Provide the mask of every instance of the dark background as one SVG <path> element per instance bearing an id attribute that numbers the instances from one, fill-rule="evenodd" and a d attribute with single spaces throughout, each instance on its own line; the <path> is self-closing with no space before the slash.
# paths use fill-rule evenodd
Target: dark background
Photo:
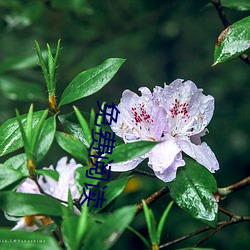
<path id="1" fill-rule="evenodd" d="M 250 118 L 249 106 L 250 102 L 249 66 L 238 58 L 212 68 L 214 44 L 223 27 L 215 9 L 211 6 L 206 8 L 208 1 L 197 1 L 123 0 L 107 1 L 89 0 L 26 1 L 16 0 L 6 1 L 0 0 L 0 62 L 4 62 L 10 58 L 21 57 L 25 58 L 35 53 L 33 40 L 37 39 L 41 47 L 46 50 L 46 42 L 55 48 L 58 38 L 62 40 L 62 48 L 59 58 L 59 67 L 57 73 L 57 96 L 59 100 L 65 86 L 80 72 L 99 64 L 107 58 L 116 57 L 126 58 L 126 61 L 115 77 L 106 87 L 96 94 L 76 103 L 79 109 L 88 112 L 92 106 L 97 108 L 96 100 L 119 103 L 122 92 L 126 89 L 137 91 L 140 86 L 147 86 L 152 90 L 154 86 L 172 82 L 176 78 L 189 79 L 196 83 L 199 88 L 203 88 L 205 94 L 209 94 L 215 97 L 216 103 L 214 116 L 208 128 L 210 133 L 204 138 L 216 154 L 220 164 L 220 169 L 215 175 L 219 187 L 227 186 L 249 175 L 249 144 L 250 134 L 249 130 Z M 219 249 L 247 249 L 249 245 L 249 235 L 250 231 L 249 222 L 226 228 L 207 241 L 203 246 L 212 247 Z M 205 226 L 192 219 L 175 205 L 167 221 L 164 233 L 162 237 L 162 243 L 166 242 Z M 138 177 L 139 185 L 136 191 L 122 195 L 118 205 L 137 203 L 164 185 L 160 180 L 155 180 L 148 177 Z M 15 108 L 19 109 L 21 114 L 27 112 L 30 102 L 14 100 L 0 89 L 0 124 L 15 115 Z M 236 214 L 243 215 L 249 215 L 249 193 L 247 189 L 231 195 L 227 200 L 221 202 L 221 206 Z M 22 70 L 10 70 L 2 75 L 9 76 L 25 81 L 41 85 L 46 94 L 46 90 L 41 70 L 38 66 Z M 144 249 L 139 240 L 127 231 L 112 249 Z M 56 163 L 61 156 L 66 154 L 57 147 L 56 143 L 40 167 Z M 162 198 L 152 207 L 158 220 L 170 198 Z M 226 13 L 232 23 L 248 15 L 250 12 L 239 12 L 226 9 Z M 143 213 L 135 219 L 133 226 L 147 235 Z M 36 111 L 46 107 L 45 103 L 34 100 Z M 178 245 L 170 249 L 194 244 L 199 238 L 195 238 L 186 243 Z M 72 112 L 72 108 L 69 104 L 61 112 Z M 5 221 L 2 217 L 3 225 L 13 226 Z M 227 219 L 223 215 L 219 219 Z"/>

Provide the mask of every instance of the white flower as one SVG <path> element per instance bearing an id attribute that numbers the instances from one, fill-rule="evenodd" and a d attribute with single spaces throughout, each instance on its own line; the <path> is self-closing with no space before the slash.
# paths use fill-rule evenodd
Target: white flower
<path id="1" fill-rule="evenodd" d="M 74 177 L 76 169 L 82 165 L 76 164 L 75 160 L 71 159 L 67 164 L 67 157 L 64 157 L 59 160 L 55 169 L 59 173 L 59 177 L 58 181 L 46 176 L 41 176 L 38 178 L 38 182 L 41 187 L 45 193 L 63 201 L 68 201 L 68 191 L 70 188 L 72 199 L 76 199 L 80 197 L 80 194 L 77 187 Z M 34 219 L 38 225 L 45 225 L 52 222 L 49 217 L 41 216 L 25 216 L 20 219 L 17 224 L 12 230 L 21 230 L 19 229 L 30 231 L 38 230 L 38 226 L 34 223 Z M 36 184 L 33 180 L 28 178 L 15 190 L 18 192 L 24 193 L 41 194 Z M 48 168 L 43 169 L 49 169 L 54 170 L 53 165 Z M 74 207 L 76 213 L 80 212 Z"/>
<path id="2" fill-rule="evenodd" d="M 214 109 L 214 99 L 211 95 L 206 96 L 202 93 L 202 89 L 198 89 L 193 82 L 178 79 L 169 85 L 165 85 L 164 88 L 156 86 L 152 94 L 146 87 L 138 89 L 143 93 L 140 97 L 134 93 L 128 90 L 124 90 L 120 103 L 117 108 L 120 112 L 117 122 L 111 125 L 112 130 L 127 143 L 140 140 L 144 140 L 163 141 L 153 148 L 149 153 L 145 155 L 130 161 L 113 164 L 111 166 L 111 171 L 126 171 L 134 168 L 147 157 L 149 158 L 148 164 L 154 171 L 157 177 L 166 182 L 172 181 L 176 176 L 177 168 L 185 165 L 185 161 L 182 158 L 182 151 L 213 172 L 219 168 L 218 162 L 214 154 L 206 143 L 202 143 L 200 138 L 205 134 L 206 128 L 212 117 Z"/>

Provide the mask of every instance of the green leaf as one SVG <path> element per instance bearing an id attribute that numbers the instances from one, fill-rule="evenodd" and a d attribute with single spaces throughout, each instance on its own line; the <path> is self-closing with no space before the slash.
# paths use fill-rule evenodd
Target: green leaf
<path id="1" fill-rule="evenodd" d="M 93 179 L 89 178 L 86 176 L 86 172 L 90 170 L 91 167 L 87 166 L 82 166 L 84 167 L 77 168 L 76 171 L 75 178 L 77 187 L 80 193 L 84 193 L 83 192 L 84 183 L 87 183 L 92 185 L 96 185 L 99 181 L 98 179 Z M 92 176 L 99 178 L 100 178 L 100 175 L 95 174 Z"/>
<path id="2" fill-rule="evenodd" d="M 89 146 L 88 146 L 89 148 L 92 142 L 92 138 L 90 130 L 87 122 L 81 113 L 78 109 L 77 107 L 73 106 L 74 109 L 77 117 L 82 129 L 84 136 L 85 137 L 87 141 Z"/>
<path id="3" fill-rule="evenodd" d="M 231 59 L 236 57 L 241 54 L 245 51 L 250 47 L 250 16 L 247 17 L 227 27 L 219 36 L 215 46 L 214 57 L 214 62 L 213 66 L 219 63 L 225 62 Z"/>
<path id="4" fill-rule="evenodd" d="M 2 73 L 13 70 L 21 70 L 29 68 L 36 66 L 38 66 L 37 61 L 37 57 L 36 55 L 32 53 L 33 54 L 29 55 L 17 57 L 10 58 L 0 63 L 0 73 Z M 45 51 L 41 52 L 41 53 L 45 58 L 46 54 Z"/>
<path id="5" fill-rule="evenodd" d="M 173 201 L 171 201 L 166 208 L 162 216 L 158 225 L 157 232 L 157 244 L 160 244 L 160 241 L 163 228 L 165 221 L 168 215 L 173 204 Z"/>
<path id="6" fill-rule="evenodd" d="M 10 158 L 4 162 L 4 165 L 9 167 L 9 168 L 17 170 L 27 176 L 29 175 L 29 172 L 27 168 L 26 161 L 27 159 L 25 153 L 17 155 L 16 155 Z"/>
<path id="7" fill-rule="evenodd" d="M 103 224 L 96 224 L 88 233 L 86 240 L 86 244 L 84 245 L 84 249 L 100 249 L 105 250 L 110 248 L 117 240 L 125 229 L 130 223 L 134 217 L 137 207 L 138 206 L 127 206 L 119 209 L 118 209 L 108 216 L 108 217 L 104 222 Z"/>
<path id="8" fill-rule="evenodd" d="M 22 147 L 23 143 L 20 131 L 18 122 L 16 117 L 8 120 L 0 126 L 0 156 L 2 156 L 6 154 L 14 151 Z M 34 112 L 33 117 L 33 127 L 37 124 L 42 115 L 44 111 L 37 111 L 39 112 Z M 27 118 L 27 114 L 20 116 L 23 126 L 25 123 Z"/>
<path id="9" fill-rule="evenodd" d="M 1 192 L 0 195 L 0 208 L 7 213 L 12 216 L 17 216 L 34 215 L 41 214 L 53 216 L 62 216 L 63 214 L 63 210 L 67 208 L 64 206 L 59 202 L 51 197 L 43 195 L 12 192 L 7 191 L 5 192 Z"/>
<path id="10" fill-rule="evenodd" d="M 24 179 L 27 175 L 25 175 L 19 171 L 18 171 L 7 166 L 1 164 L 0 167 L 0 190 L 1 190 L 17 181 L 20 181 Z"/>
<path id="11" fill-rule="evenodd" d="M 37 160 L 38 162 L 42 160 L 45 156 L 49 150 L 52 143 L 54 139 L 56 128 L 56 117 L 54 116 L 46 120 L 45 120 L 41 133 L 39 140 L 39 142 L 37 152 Z"/>
<path id="12" fill-rule="evenodd" d="M 0 249 L 23 250 L 28 250 L 32 249 L 41 250 L 59 250 L 61 249 L 53 238 L 49 235 L 35 232 L 19 231 L 11 231 L 6 229 L 0 228 L 1 241 L 0 245 Z"/>
<path id="13" fill-rule="evenodd" d="M 115 148 L 112 153 L 111 158 L 110 156 L 108 160 L 102 160 L 107 163 L 108 161 L 113 160 L 113 163 L 123 162 L 137 158 L 141 156 L 142 156 L 148 152 L 155 146 L 159 143 L 158 142 L 150 141 L 138 141 L 130 143 L 120 145 L 120 146 L 115 147 Z"/>
<path id="14" fill-rule="evenodd" d="M 238 1 L 232 0 L 221 0 L 221 3 L 223 7 L 225 7 L 233 9 L 240 11 L 245 11 L 250 10 L 250 1 L 248 0 L 236 0 Z"/>
<path id="15" fill-rule="evenodd" d="M 88 222 L 88 208 L 85 204 L 87 204 L 86 202 L 83 207 L 80 217 L 75 215 L 75 216 L 66 217 L 63 221 L 62 224 L 62 231 L 64 242 L 67 247 L 67 249 L 78 250 L 81 245 L 82 240 L 87 228 Z"/>
<path id="16" fill-rule="evenodd" d="M 64 219 L 62 223 L 62 233 L 65 245 L 66 245 L 67 249 L 71 250 L 75 250 L 79 249 L 77 247 L 76 237 L 77 229 L 76 225 L 78 225 L 79 220 L 78 216 L 71 216 L 64 218 Z"/>
<path id="17" fill-rule="evenodd" d="M 0 76 L 0 93 L 10 100 L 23 101 L 27 102 L 28 101 L 38 101 L 42 102 L 46 100 L 43 89 L 40 85 L 17 79 L 13 77 L 2 76 L 1 78 Z"/>
<path id="18" fill-rule="evenodd" d="M 127 227 L 128 229 L 129 230 L 138 236 L 149 250 L 151 248 L 151 244 L 149 242 L 144 236 L 134 229 L 131 227 L 129 226 Z"/>
<path id="19" fill-rule="evenodd" d="M 55 170 L 49 169 L 40 169 L 36 170 L 36 173 L 41 175 L 49 177 L 54 180 L 57 181 L 58 181 L 59 177 L 59 173 Z"/>
<path id="20" fill-rule="evenodd" d="M 212 227 L 216 227 L 217 223 L 218 205 L 213 195 L 213 194 L 218 192 L 217 184 L 215 179 L 213 175 L 203 166 L 196 162 L 190 159 L 185 159 L 186 163 L 186 167 L 179 168 L 176 179 L 168 184 L 170 190 L 170 194 L 173 199 L 178 205 L 181 208 L 188 213 L 193 217 L 199 220 Z"/>
<path id="21" fill-rule="evenodd" d="M 103 202 L 103 204 L 102 208 L 98 208 L 94 210 L 97 212 L 98 212 L 103 209 L 108 205 L 116 198 L 122 193 L 126 185 L 130 178 L 132 178 L 132 174 L 131 176 L 127 176 L 108 182 L 107 185 L 105 184 L 107 186 L 105 190 L 104 196 L 106 200 L 106 201 Z"/>
<path id="22" fill-rule="evenodd" d="M 153 213 L 151 209 L 149 209 L 145 201 L 143 200 L 142 199 L 143 209 L 144 213 L 148 229 L 149 237 L 150 235 L 150 240 L 152 245 L 157 244 L 157 240 L 156 223 L 155 218 Z"/>
<path id="23" fill-rule="evenodd" d="M 70 113 L 72 114 L 62 115 L 58 116 L 58 117 L 64 128 L 67 132 L 71 134 L 75 137 L 78 138 L 88 149 L 90 146 L 90 145 L 87 141 L 80 126 L 77 122 L 77 118 L 75 118 L 75 114 L 74 113 Z M 74 114 L 74 116 L 71 115 Z"/>
<path id="24" fill-rule="evenodd" d="M 88 162 L 88 151 L 84 145 L 75 137 L 67 133 L 61 132 L 56 132 L 56 139 L 61 148 L 62 148 L 67 152 L 69 153 L 75 158 L 79 161 L 84 164 L 87 164 Z"/>
<path id="25" fill-rule="evenodd" d="M 98 66 L 82 72 L 75 77 L 69 84 L 64 91 L 61 98 L 59 106 L 63 106 L 64 105 L 75 101 L 82 98 L 86 97 L 95 93 L 105 86 L 114 76 L 125 60 L 118 58 L 112 58 L 108 59 Z"/>

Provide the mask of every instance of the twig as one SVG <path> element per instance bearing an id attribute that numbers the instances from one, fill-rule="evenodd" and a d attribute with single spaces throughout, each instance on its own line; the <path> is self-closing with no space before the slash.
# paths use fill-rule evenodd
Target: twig
<path id="1" fill-rule="evenodd" d="M 225 209 L 221 207 L 218 207 L 219 212 L 220 211 L 231 218 L 233 218 L 235 215 Z"/>
<path id="2" fill-rule="evenodd" d="M 204 232 L 212 228 L 208 226 L 203 228 L 202 228 L 196 231 L 184 236 L 169 242 L 161 245 L 160 244 L 159 248 L 164 248 L 178 243 L 194 236 Z"/>
<path id="3" fill-rule="evenodd" d="M 145 200 L 146 204 L 149 205 L 156 201 L 156 200 L 160 198 L 166 194 L 169 193 L 169 188 L 166 186 L 157 191 L 147 198 Z M 136 215 L 139 213 L 143 210 L 143 204 L 141 203 L 139 204 L 138 204 L 137 208 Z"/>
<path id="4" fill-rule="evenodd" d="M 226 227 L 230 225 L 237 224 L 243 222 L 245 222 L 250 221 L 250 217 L 248 216 L 236 216 L 236 215 L 229 221 L 225 221 L 221 223 L 220 224 L 217 228 L 213 230 L 206 235 L 193 246 L 194 247 L 196 247 L 200 245 L 210 237 L 219 231 Z"/>
<path id="5" fill-rule="evenodd" d="M 156 178 L 155 174 L 146 172 L 141 170 L 135 169 L 134 171 L 140 174 L 151 177 L 155 177 Z"/>
<path id="6" fill-rule="evenodd" d="M 220 0 L 211 0 L 211 2 L 215 7 L 221 20 L 225 29 L 226 28 L 231 25 L 230 24 L 230 23 L 226 15 L 225 14 L 225 13 L 221 4 Z M 245 62 L 249 65 L 250 65 L 250 60 L 247 54 L 241 54 L 239 57 Z"/>
<path id="7" fill-rule="evenodd" d="M 223 198 L 224 198 L 230 194 L 234 192 L 238 191 L 250 185 L 250 176 L 247 177 L 236 183 L 224 188 L 219 188 L 218 191 L 219 195 Z"/>
<path id="8" fill-rule="evenodd" d="M 48 196 L 62 203 L 68 204 L 68 202 L 64 201 L 49 194 L 45 192 L 44 192 L 42 188 L 37 180 L 38 179 L 32 179 L 36 184 L 41 194 L 47 195 Z"/>
<path id="9" fill-rule="evenodd" d="M 234 215 L 234 217 L 229 221 L 225 221 L 218 223 L 218 227 L 212 231 L 203 238 L 202 239 L 203 240 L 201 243 L 201 240 L 197 243 L 196 244 L 195 246 L 197 246 L 203 242 L 209 237 L 213 235 L 215 233 L 219 231 L 225 227 L 230 225 L 239 223 L 244 222 L 250 221 L 250 217 L 243 217 Z M 165 248 L 183 241 L 194 236 L 202 233 L 212 229 L 212 227 L 208 226 L 207 226 L 189 234 L 181 237 L 170 242 L 168 242 L 159 246 L 159 248 Z M 207 237 L 206 239 L 204 238 Z"/>

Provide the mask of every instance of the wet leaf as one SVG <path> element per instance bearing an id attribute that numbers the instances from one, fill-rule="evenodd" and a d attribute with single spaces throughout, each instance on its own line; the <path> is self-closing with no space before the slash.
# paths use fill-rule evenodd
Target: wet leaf
<path id="1" fill-rule="evenodd" d="M 56 200 L 48 196 L 36 194 L 32 194 L 12 192 L 7 191 L 5 192 L 1 192 L 0 195 L 0 208 L 7 213 L 12 216 L 16 216 L 35 215 L 41 214 L 55 216 L 62 216 L 63 214 L 63 210 L 67 208 L 66 207 Z"/>
<path id="2" fill-rule="evenodd" d="M 64 91 L 61 98 L 59 106 L 63 106 L 64 105 L 75 101 L 82 98 L 86 97 L 95 93 L 105 86 L 114 76 L 125 60 L 120 58 L 112 58 L 106 60 L 100 65 L 96 67 L 82 72 L 75 77 L 69 84 Z"/>
<path id="3" fill-rule="evenodd" d="M 225 29 L 219 36 L 215 46 L 214 57 L 214 62 L 213 66 L 219 63 L 225 62 L 240 55 L 250 47 L 250 16 L 249 16 L 233 24 Z"/>
<path id="4" fill-rule="evenodd" d="M 6 154 L 14 151 L 22 147 L 23 145 L 22 137 L 20 131 L 18 122 L 16 117 L 8 120 L 0 126 L 0 156 L 2 156 Z M 34 127 L 38 122 L 42 116 L 42 115 L 44 111 L 37 111 L 39 112 L 34 112 L 33 121 L 32 127 L 33 126 Z M 19 116 L 21 117 L 22 124 L 26 124 L 27 114 Z"/>
<path id="5" fill-rule="evenodd" d="M 168 184 L 169 186 L 171 196 L 178 205 L 182 209 L 198 220 L 199 220 L 212 227 L 216 227 L 217 223 L 218 205 L 213 195 L 215 192 L 216 194 L 218 190 L 216 181 L 211 173 L 204 167 L 198 163 L 190 159 L 185 159 L 186 163 L 186 167 L 179 168 L 176 179 Z"/>

